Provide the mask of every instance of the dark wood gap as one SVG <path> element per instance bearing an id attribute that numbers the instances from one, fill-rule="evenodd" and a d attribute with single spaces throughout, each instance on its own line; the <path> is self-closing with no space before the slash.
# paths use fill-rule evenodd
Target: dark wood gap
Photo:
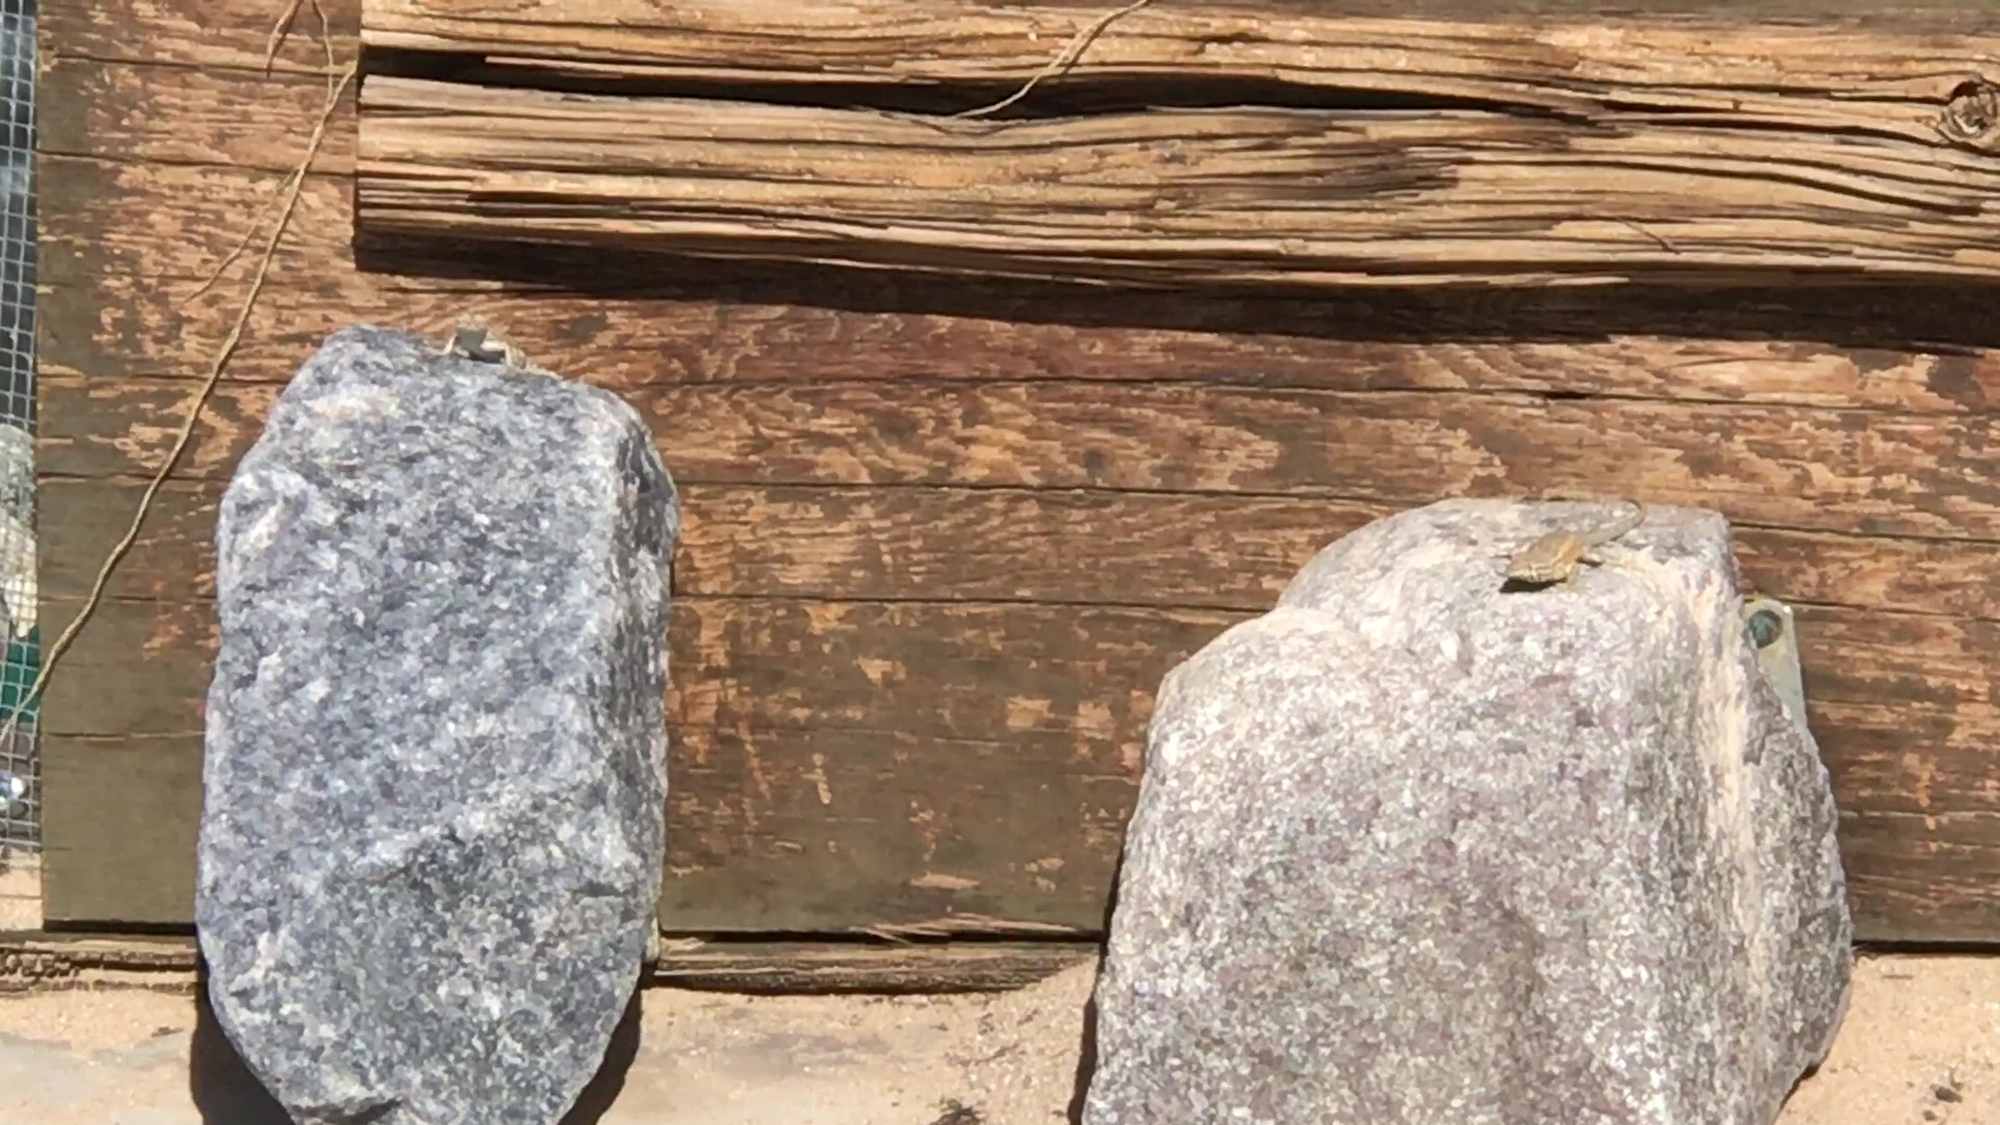
<path id="1" fill-rule="evenodd" d="M 957 114 L 994 103 L 1019 90 L 1024 80 L 910 80 L 899 82 L 830 81 L 822 82 L 733 80 L 725 78 L 563 71 L 471 54 L 372 46 L 362 52 L 363 82 L 374 76 L 423 79 L 508 90 L 532 90 L 639 99 L 676 98 L 884 112 L 937 120 L 941 128 L 978 132 L 982 124 L 1067 118 L 1102 113 L 1170 109 L 1268 108 L 1350 112 L 1360 114 L 1471 111 L 1532 117 L 1565 116 L 1544 106 L 1484 98 L 1306 85 L 1279 80 L 1195 75 L 1188 79 L 1094 74 L 1086 69 L 1042 81 L 1030 97 L 984 118 L 953 118 Z M 594 60 L 578 58 L 564 61 L 589 67 Z M 1693 112 L 1662 106 L 1661 113 Z"/>
<path id="2" fill-rule="evenodd" d="M 665 942 L 698 940 L 715 947 L 780 943 L 810 943 L 838 947 L 894 948 L 916 946 L 963 945 L 1031 943 L 1054 946 L 1095 946 L 1103 942 L 1104 932 L 1094 929 L 1073 929 L 1058 933 L 1049 928 L 998 926 L 992 929 L 955 931 L 948 934 L 915 934 L 897 939 L 885 938 L 855 929 L 845 930 L 771 931 L 684 931 L 662 928 L 661 935 Z"/>

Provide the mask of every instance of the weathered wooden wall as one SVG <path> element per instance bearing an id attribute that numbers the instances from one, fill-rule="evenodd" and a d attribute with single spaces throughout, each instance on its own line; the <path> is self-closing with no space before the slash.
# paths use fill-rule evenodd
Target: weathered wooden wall
<path id="1" fill-rule="evenodd" d="M 1269 599 L 1316 547 L 1374 515 L 1448 495 L 1571 489 L 1715 506 L 1738 523 L 1745 567 L 1759 588 L 1799 604 L 1814 725 L 1836 780 L 1860 932 L 1878 940 L 2000 938 L 2000 565 L 2000 355 L 1991 288 L 1798 294 L 1782 286 L 1723 292 L 1352 294 L 1337 300 L 1172 296 L 700 264 L 633 275 L 557 253 L 387 255 L 352 244 L 352 105 L 337 120 L 241 345 L 180 474 L 51 687 L 44 712 L 49 915 L 58 922 L 180 924 L 190 917 L 202 702 L 214 634 L 208 540 L 219 490 L 281 384 L 328 330 L 362 321 L 442 333 L 458 316 L 481 316 L 540 361 L 623 393 L 651 420 L 686 499 L 687 533 L 676 567 L 669 925 L 693 931 L 826 931 L 965 915 L 1089 931 L 1098 929 L 1154 687 L 1171 664 Z M 309 7 L 270 75 L 260 69 L 265 33 L 283 4 L 239 0 L 49 0 L 42 13 L 42 503 L 44 634 L 67 622 L 161 454 L 244 293 L 248 256 L 197 295 L 298 157 L 325 87 Z M 334 51 L 355 54 L 356 0 L 339 0 Z"/>

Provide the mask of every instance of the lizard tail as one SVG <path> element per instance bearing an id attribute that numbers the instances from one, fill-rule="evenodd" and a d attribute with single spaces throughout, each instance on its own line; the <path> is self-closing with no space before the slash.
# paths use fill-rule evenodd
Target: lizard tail
<path id="1" fill-rule="evenodd" d="M 1636 499 L 1627 499 L 1632 506 L 1632 512 L 1621 525 L 1617 534 L 1621 535 L 1637 528 L 1644 522 L 1646 515 L 1646 507 L 1643 502 Z"/>

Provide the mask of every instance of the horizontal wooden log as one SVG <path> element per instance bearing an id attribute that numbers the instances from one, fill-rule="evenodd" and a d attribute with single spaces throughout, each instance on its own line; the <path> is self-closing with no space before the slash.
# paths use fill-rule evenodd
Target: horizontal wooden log
<path id="1" fill-rule="evenodd" d="M 881 993 L 931 993 L 1008 990 L 1023 987 L 1097 958 L 1100 947 L 1090 942 L 978 942 L 877 946 L 828 942 L 740 943 L 709 943 L 667 951 L 648 982 L 656 986 L 766 994 Z"/>
<path id="2" fill-rule="evenodd" d="M 0 995 L 53 991 L 130 989 L 186 995 L 196 991 L 198 955 L 194 940 L 174 937 L 126 938 L 79 937 L 32 932 L 0 935 Z"/>
<path id="3" fill-rule="evenodd" d="M 1002 991 L 1023 987 L 1098 957 L 1096 943 L 1069 941 L 972 942 L 884 945 L 821 940 L 712 942 L 670 941 L 642 985 L 755 994 L 932 993 Z M 197 988 L 200 957 L 194 940 L 186 938 L 80 938 L 59 934 L 14 934 L 0 939 L 0 993 L 123 988 L 190 994 Z"/>
<path id="4" fill-rule="evenodd" d="M 1129 806 L 1154 686 L 1169 668 L 1241 615 L 1182 610 L 677 598 L 672 619 L 670 871 L 662 908 L 668 926 L 691 930 L 815 931 L 970 914 L 1016 922 L 1095 926 Z M 188 832 L 199 806 L 171 784 L 117 785 L 131 762 L 184 758 L 178 775 L 198 789 L 198 742 L 216 635 L 212 602 L 106 601 L 46 689 L 44 755 L 61 780 L 47 792 L 49 847 L 64 854 L 72 891 L 51 891 L 51 918 L 85 918 L 124 898 L 136 878 L 181 903 L 180 875 L 193 853 L 154 860 L 159 841 L 107 832 L 102 801 L 138 802 Z M 73 617 L 75 601 L 49 600 L 45 628 L 58 631 Z M 182 736 L 184 744 L 136 736 Z"/>
<path id="5" fill-rule="evenodd" d="M 1315 551 L 1398 504 L 1289 497 L 996 489 L 771 486 L 683 484 L 683 529 L 673 575 L 677 595 L 1087 603 L 1264 610 Z M 1988 543 L 1873 537 L 1744 525 L 1735 529 L 1735 546 L 1748 583 L 1757 590 L 1792 602 L 2000 620 L 2000 577 Z M 174 481 L 156 497 L 137 541 L 110 578 L 107 593 L 120 598 L 173 600 L 214 596 L 213 534 L 221 484 Z M 41 591 L 51 599 L 80 598 L 89 591 L 104 556 L 126 531 L 145 486 L 135 480 L 50 479 L 40 491 Z"/>
<path id="6" fill-rule="evenodd" d="M 673 676 L 671 719 L 683 732 L 801 730 L 820 724 L 889 738 L 896 732 L 962 742 L 976 748 L 1034 730 L 1060 735 L 1064 758 L 1091 765 L 1091 775 L 1137 770 L 1137 746 L 1160 675 L 1244 613 L 1143 607 L 682 597 L 675 601 L 671 636 Z M 103 602 L 49 683 L 43 729 L 53 735 L 198 734 L 217 637 L 213 602 L 119 600 Z M 52 599 L 42 627 L 57 632 L 73 618 L 78 599 Z M 688 751 L 691 768 L 711 768 L 704 743 Z M 1923 636 L 1949 647 L 1962 633 Z M 1118 671 L 1117 687 L 1102 681 L 1110 670 Z"/>
<path id="7" fill-rule="evenodd" d="M 1025 730 L 1056 732 L 1077 761 L 1093 760 L 1099 773 L 1135 770 L 1152 694 L 1165 670 L 1249 612 L 1118 606 L 684 597 L 675 601 L 673 720 L 684 731 L 804 730 L 825 723 L 842 729 L 999 745 Z M 216 635 L 212 602 L 113 601 L 102 604 L 47 687 L 46 732 L 82 736 L 198 733 Z M 1946 728 L 1921 728 L 1916 719 L 1969 706 L 2000 706 L 2000 669 L 1989 658 L 2000 645 L 2000 622 L 1806 605 L 1798 608 L 1807 693 L 1811 702 L 1909 708 L 1911 737 L 1946 735 Z M 45 627 L 58 630 L 74 616 L 74 599 L 49 600 Z M 104 693 L 101 684 L 130 680 L 118 693 Z M 688 764 L 707 767 L 696 745 Z"/>
<path id="8" fill-rule="evenodd" d="M 1581 0 L 1467 4 L 1460 0 L 1261 0 L 1255 3 L 1179 2 L 1126 13 L 1090 41 L 1085 55 L 1063 75 L 1066 84 L 1147 79 L 1187 87 L 1255 83 L 1342 92 L 1366 91 L 1434 101 L 1451 98 L 1579 112 L 1603 108 L 1758 115 L 1818 126 L 1843 118 L 1889 127 L 1915 125 L 1921 116 L 1893 109 L 1898 98 L 1930 112 L 1923 99 L 1988 66 L 2000 22 L 1975 3 L 1898 5 L 1893 14 L 1860 2 L 1779 3 L 1665 0 L 1636 15 Z M 362 38 L 366 46 L 485 58 L 549 74 L 783 85 L 958 86 L 1021 82 L 1047 68 L 1069 41 L 1116 7 L 1091 0 L 1018 4 L 984 0 L 815 0 L 773 5 L 724 0 L 591 0 L 362 0 Z M 1842 105 L 1843 95 L 1878 98 L 1883 107 Z"/>
<path id="9" fill-rule="evenodd" d="M 1133 795 L 1153 690 L 1170 666 L 1242 615 L 1038 605 L 955 605 L 681 598 L 674 610 L 669 872 L 662 909 L 669 928 L 702 931 L 815 931 L 925 921 L 967 913 L 1018 923 L 1096 928 Z M 2000 859 L 2000 786 L 1994 785 L 1990 748 L 2000 736 L 2000 679 L 1987 656 L 2000 644 L 2000 625 L 1807 607 L 1799 615 L 1812 725 L 1833 775 L 1858 913 L 1870 940 L 1977 939 L 2000 925 L 2000 894 L 1986 875 Z M 198 794 L 198 727 L 214 633 L 209 605 L 113 601 L 83 635 L 48 690 L 48 761 L 189 830 L 199 802 L 144 795 L 181 792 L 172 782 L 124 786 L 135 763 L 172 772 L 171 757 Z M 85 872 L 121 871 L 160 894 L 189 894 L 193 851 L 101 831 L 101 809 L 69 816 L 59 794 L 89 791 L 73 777 L 50 793 L 51 845 L 90 856 Z M 82 917 L 80 901 L 51 889 L 51 917 Z M 91 716 L 104 733 L 63 730 L 55 717 Z M 94 904 L 133 900 L 130 886 L 104 883 Z M 136 737 L 144 730 L 183 731 L 181 741 Z M 148 641 L 180 655 L 168 662 L 146 654 Z M 170 911 L 145 921 L 185 921 Z"/>
<path id="10" fill-rule="evenodd" d="M 1850 534 L 2000 540 L 2000 419 L 1984 414 L 1945 417 L 1723 403 L 1665 403 L 1502 394 L 1345 392 L 1193 383 L 1138 383 L 1111 395 L 1088 382 L 827 382 L 813 384 L 698 386 L 659 384 L 624 392 L 655 432 L 669 470 L 684 483 L 939 485 L 1308 496 L 1407 505 L 1451 495 L 1632 494 L 1651 502 L 1716 508 L 1738 523 Z M 182 381 L 96 382 L 45 378 L 37 469 L 51 476 L 148 476 L 171 442 L 192 390 Z M 179 470 L 189 479 L 223 478 L 257 434 L 277 390 L 266 386 L 225 386 L 215 395 Z"/>
<path id="11" fill-rule="evenodd" d="M 151 60 L 185 66 L 261 71 L 268 34 L 288 4 L 276 9 L 255 0 L 67 0 L 46 5 L 39 13 L 40 41 L 44 52 L 107 60 Z M 1646 9 L 1664 15 L 1716 13 L 1809 19 L 1822 23 L 1832 20 L 1880 21 L 1883 6 L 1868 0 L 1654 0 Z M 1890 22 L 1899 27 L 1935 26 L 1944 29 L 1979 24 L 1992 10 L 1983 0 L 1920 0 L 1895 6 Z M 309 4 L 294 15 L 278 56 L 278 66 L 297 71 L 316 71 L 324 61 L 317 20 Z M 1338 11 L 1359 14 L 1465 14 L 1464 0 L 1340 0 Z M 322 6 L 333 24 L 333 48 L 341 60 L 354 56 L 362 7 L 358 0 L 323 0 Z M 1511 0 L 1501 9 L 1525 15 L 1599 12 L 1602 0 Z M 1072 8 L 1095 15 L 1103 10 L 1094 0 L 1071 0 Z M 1329 5 L 1307 0 L 1297 9 L 1326 15 Z M 1263 10 L 1280 10 L 1274 2 Z M 744 5 L 752 13 L 761 5 Z"/>
<path id="12" fill-rule="evenodd" d="M 282 10 L 252 0 L 65 0 L 45 6 L 39 14 L 40 43 L 45 56 L 157 63 L 262 74 L 268 35 Z M 1828 21 L 1882 22 L 1883 6 L 1868 0 L 1657 0 L 1647 10 L 1662 15 L 1717 13 Z M 1934 27 L 1942 31 L 1981 26 L 1992 10 L 1983 0 L 1923 0 L 1897 5 L 1889 22 L 1904 29 Z M 294 16 L 275 60 L 279 71 L 317 74 L 325 64 L 319 25 L 309 5 Z M 1464 0 L 1340 0 L 1338 11 L 1355 14 L 1466 14 Z M 339 60 L 354 57 L 361 15 L 359 0 L 322 0 L 333 29 L 331 46 Z M 1602 0 L 1510 0 L 1504 9 L 1522 15 L 1602 12 Z M 1071 0 L 1073 9 L 1096 15 L 1104 9 L 1093 0 Z M 1330 8 L 1316 0 L 1304 0 L 1299 10 L 1325 15 Z"/>
<path id="13" fill-rule="evenodd" d="M 1162 109 L 985 125 L 856 110 L 698 99 L 588 95 L 377 76 L 362 88 L 355 210 L 363 233 L 583 245 L 604 249 L 1168 287 L 1409 285 L 1746 281 L 1764 273 L 1825 282 L 2000 281 L 2000 165 L 1984 146 L 1911 121 L 1915 105 L 1949 100 L 1952 82 L 1932 75 L 1929 90 L 1871 127 L 1839 116 L 1807 123 L 1735 111 L 1736 94 L 1705 92 L 1701 108 L 1662 105 L 1568 116 L 1457 110 Z"/>
<path id="14" fill-rule="evenodd" d="M 1997 823 L 1992 814 L 1917 817 L 1856 815 L 1842 812 L 1839 838 L 1856 938 L 1860 942 L 1991 942 L 2000 922 L 2000 905 L 1992 897 L 1990 870 L 2000 857 L 1993 844 Z"/>
<path id="15" fill-rule="evenodd" d="M 46 858 L 43 875 L 43 914 L 50 924 L 77 922 L 186 925 L 192 923 L 197 839 L 202 806 L 201 742 L 199 736 L 125 737 L 114 739 L 68 739 L 44 731 L 39 744 L 42 776 L 41 832 Z M 153 680 L 129 661 L 121 679 L 99 681 L 120 693 Z"/>
<path id="16" fill-rule="evenodd" d="M 481 317 L 546 365 L 620 391 L 665 382 L 765 383 L 963 377 L 1141 382 L 1169 379 L 1357 390 L 1501 390 L 1711 402 L 1744 401 L 1934 413 L 1986 412 L 2000 396 L 2000 356 L 1980 336 L 1991 299 L 1975 289 L 1912 297 L 1876 291 L 1747 290 L 1712 294 L 1502 290 L 1452 298 L 1419 290 L 1327 301 L 1160 293 L 1141 303 L 1111 291 L 1024 289 L 967 280 L 913 284 L 883 270 L 848 274 L 834 281 L 709 264 L 667 281 L 640 279 L 603 263 L 532 260 L 519 282 L 440 279 L 352 270 L 346 186 L 313 176 L 305 188 L 315 222 L 295 224 L 231 362 L 228 380 L 284 382 L 327 332 L 351 322 L 392 324 L 443 336 L 458 317 Z M 44 157 L 43 192 L 65 203 L 43 214 L 41 371 L 49 375 L 198 378 L 235 317 L 248 264 L 239 261 L 212 290 L 194 292 L 240 238 L 240 217 L 269 202 L 277 174 Z M 103 156 L 154 143 L 150 132 L 91 133 Z M 240 75 L 230 99 L 257 104 L 257 76 Z M 242 151 L 248 140 L 219 136 L 184 143 Z M 145 118 L 154 103 L 145 101 L 106 120 Z M 303 105 L 283 119 L 300 129 L 309 118 Z M 185 92 L 158 94 L 162 114 Z"/>

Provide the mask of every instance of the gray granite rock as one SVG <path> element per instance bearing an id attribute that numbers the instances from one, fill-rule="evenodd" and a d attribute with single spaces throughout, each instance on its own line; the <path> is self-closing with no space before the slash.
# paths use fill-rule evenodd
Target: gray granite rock
<path id="1" fill-rule="evenodd" d="M 8 636 L 24 640 L 35 628 L 37 616 L 37 548 L 33 532 L 35 495 L 33 442 L 26 430 L 10 424 L 0 424 L 0 610 L 5 610 L 6 626 L 1 642 Z"/>
<path id="2" fill-rule="evenodd" d="M 1098 992 L 1097 1068 L 1087 1094 L 1085 1125 L 1434 1125 L 1768 1125 L 1798 1075 L 1824 1056 L 1844 1009 L 1852 937 L 1828 780 L 1809 735 L 1792 723 L 1752 657 L 1725 522 L 1708 512 L 1661 508 L 1568 586 L 1502 592 L 1503 554 L 1546 529 L 1608 521 L 1614 506 L 1450 501 L 1382 520 L 1335 542 L 1298 574 L 1272 612 L 1233 628 L 1169 674 L 1161 688 Z"/>
<path id="3" fill-rule="evenodd" d="M 415 336 L 357 327 L 333 334 L 290 383 L 226 490 L 217 537 L 221 645 L 209 698 L 196 916 L 217 1022 L 271 1092 L 305 1125 L 488 1125 L 557 1122 L 596 1069 L 638 977 L 663 869 L 667 573 L 680 515 L 673 486 L 638 415 L 614 395 L 574 383 L 444 356 Z"/>
<path id="4" fill-rule="evenodd" d="M 25 428 L 9 423 L 0 423 L 0 512 L 25 525 L 32 524 L 35 494 L 33 438 Z"/>

